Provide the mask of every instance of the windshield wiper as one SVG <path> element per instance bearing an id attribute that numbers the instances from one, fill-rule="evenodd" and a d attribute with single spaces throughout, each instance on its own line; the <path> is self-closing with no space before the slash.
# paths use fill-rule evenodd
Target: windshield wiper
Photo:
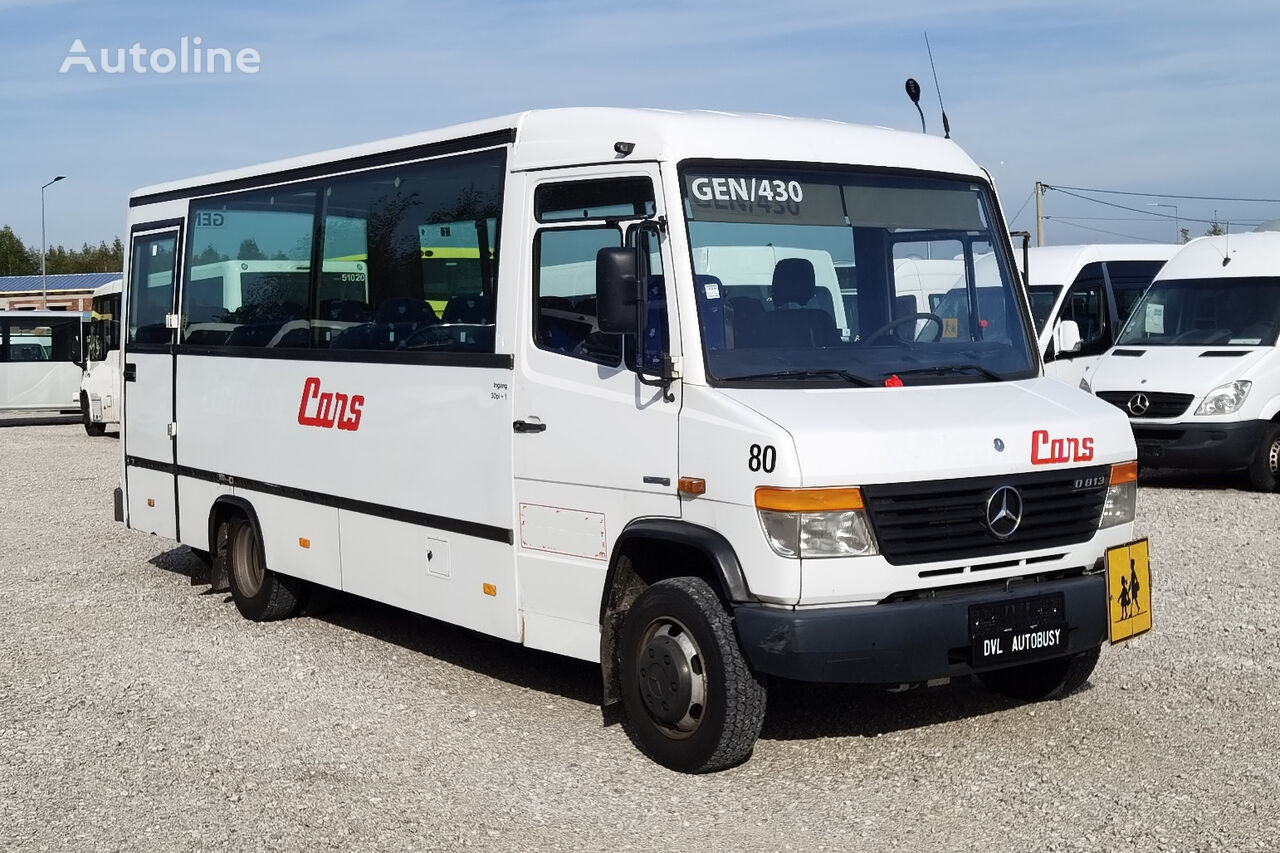
<path id="1" fill-rule="evenodd" d="M 882 384 L 872 380 L 841 369 L 831 368 L 827 369 L 800 369 L 784 370 L 727 377 L 723 377 L 723 381 L 736 381 L 778 379 L 837 378 L 862 387 L 871 387 Z"/>
<path id="2" fill-rule="evenodd" d="M 915 375 L 933 375 L 937 376 L 960 373 L 973 372 L 992 381 L 1004 381 L 1004 377 L 976 364 L 959 364 L 955 365 L 940 365 L 929 367 L 909 369 L 896 371 L 896 375 L 900 376 Z"/>

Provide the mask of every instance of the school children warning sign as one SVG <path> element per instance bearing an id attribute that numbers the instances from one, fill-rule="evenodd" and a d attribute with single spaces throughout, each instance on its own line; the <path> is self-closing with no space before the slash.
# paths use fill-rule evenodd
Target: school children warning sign
<path id="1" fill-rule="evenodd" d="M 1110 639 L 1112 643 L 1117 643 L 1150 631 L 1152 626 L 1151 590 L 1148 539 L 1142 539 L 1127 545 L 1111 548 L 1107 552 L 1108 592 L 1110 611 Z"/>

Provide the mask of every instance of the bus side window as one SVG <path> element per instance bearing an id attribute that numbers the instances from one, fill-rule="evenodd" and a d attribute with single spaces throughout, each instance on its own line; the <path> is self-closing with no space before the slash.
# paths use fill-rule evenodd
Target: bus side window
<path id="1" fill-rule="evenodd" d="M 312 317 L 312 346 L 343 350 L 373 350 L 407 352 L 494 352 L 497 273 L 504 156 L 499 150 L 385 168 L 333 180 L 325 189 L 325 217 L 321 272 Z"/>

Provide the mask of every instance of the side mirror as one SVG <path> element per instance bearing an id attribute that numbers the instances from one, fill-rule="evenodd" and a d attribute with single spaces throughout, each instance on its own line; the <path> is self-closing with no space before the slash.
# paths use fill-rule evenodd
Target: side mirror
<path id="1" fill-rule="evenodd" d="M 1079 351 L 1082 342 L 1078 324 L 1073 320 L 1061 320 L 1054 329 L 1053 338 L 1055 353 L 1058 357 Z"/>
<path id="2" fill-rule="evenodd" d="M 597 326 L 602 332 L 611 333 L 636 334 L 638 327 L 638 307 L 640 303 L 636 249 L 624 247 L 607 247 L 599 250 L 596 259 Z"/>

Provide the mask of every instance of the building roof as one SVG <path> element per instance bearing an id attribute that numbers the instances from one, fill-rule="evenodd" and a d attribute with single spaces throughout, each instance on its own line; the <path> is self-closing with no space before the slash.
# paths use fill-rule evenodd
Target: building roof
<path id="1" fill-rule="evenodd" d="M 93 273 L 60 274 L 47 276 L 47 290 L 51 292 L 58 291 L 92 290 L 100 286 L 121 278 L 121 272 L 97 272 Z M 25 276 L 0 276 L 0 293 L 39 293 L 45 289 L 41 275 L 27 275 Z"/>

